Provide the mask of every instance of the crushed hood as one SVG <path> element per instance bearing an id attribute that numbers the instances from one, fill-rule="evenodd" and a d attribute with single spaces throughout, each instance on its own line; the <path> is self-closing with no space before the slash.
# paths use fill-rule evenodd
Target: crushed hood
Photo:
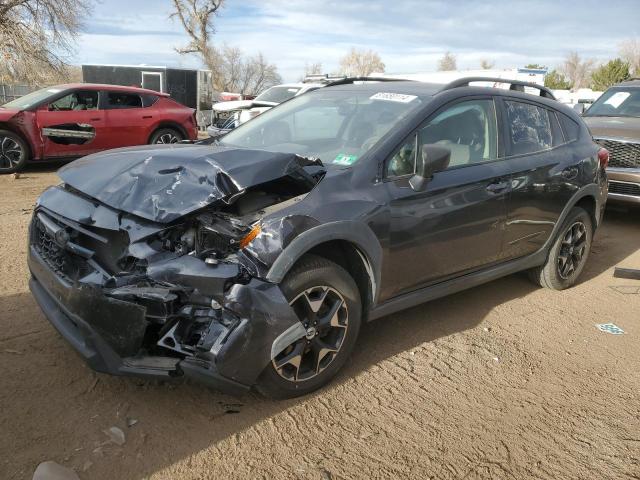
<path id="1" fill-rule="evenodd" d="M 587 124 L 594 138 L 606 137 L 633 140 L 640 142 L 640 117 L 610 117 L 588 116 L 583 116 L 583 119 Z"/>
<path id="2" fill-rule="evenodd" d="M 184 215 L 219 201 L 227 201 L 244 189 L 274 180 L 298 171 L 303 167 L 315 162 L 293 154 L 230 148 L 208 145 L 183 145 L 147 146 L 112 150 L 87 156 L 73 162 L 59 170 L 58 174 L 65 184 L 113 208 L 159 223 L 168 223 Z"/>

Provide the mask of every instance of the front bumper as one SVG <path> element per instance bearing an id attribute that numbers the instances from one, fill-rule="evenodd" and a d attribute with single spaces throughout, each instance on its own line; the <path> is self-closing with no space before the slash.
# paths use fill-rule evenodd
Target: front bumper
<path id="1" fill-rule="evenodd" d="M 208 134 L 210 138 L 214 138 L 214 139 L 222 136 L 231 131 L 233 129 L 227 128 L 219 128 L 214 126 L 210 126 L 208 127 L 207 128 L 207 134 Z"/>
<path id="2" fill-rule="evenodd" d="M 46 317 L 56 329 L 94 370 L 114 375 L 127 375 L 168 380 L 183 377 L 190 377 L 206 384 L 218 390 L 234 394 L 240 394 L 249 390 L 250 385 L 240 383 L 223 376 L 216 370 L 215 363 L 195 359 L 191 357 L 183 359 L 177 357 L 163 356 L 154 357 L 133 355 L 127 356 L 123 352 L 130 348 L 126 341 L 135 340 L 137 325 L 144 323 L 144 309 L 137 305 L 105 297 L 97 292 L 82 289 L 67 283 L 48 268 L 36 252 L 31 248 L 28 261 L 32 276 L 29 283 L 32 294 Z M 115 346 L 105 338 L 114 335 L 121 337 L 128 334 L 133 336 Z M 128 332 L 118 331 L 117 327 L 122 328 L 122 323 L 129 323 Z M 108 322 L 115 323 L 116 328 L 105 328 Z"/>
<path id="3" fill-rule="evenodd" d="M 207 331 L 212 333 L 210 349 L 179 353 L 161 348 L 162 353 L 149 354 L 143 343 L 149 336 L 149 315 L 154 313 L 152 307 L 139 302 L 121 300 L 108 295 L 100 286 L 69 282 L 54 272 L 34 247 L 29 245 L 28 263 L 31 273 L 30 287 L 34 297 L 49 321 L 95 371 L 116 375 L 131 375 L 150 378 L 173 379 L 181 377 L 191 378 L 221 391 L 236 395 L 248 391 L 268 364 L 293 338 L 304 335 L 304 329 L 278 286 L 255 278 L 244 284 L 234 284 L 224 294 L 222 313 L 225 319 L 233 317 L 234 325 L 225 327 L 212 321 Z M 205 273 L 194 271 L 192 277 L 186 277 L 177 271 L 174 278 L 168 273 L 168 281 L 180 278 L 202 286 L 215 283 L 215 269 L 211 269 L 210 277 L 204 277 Z M 157 338 L 150 343 L 156 346 Z"/>
<path id="4" fill-rule="evenodd" d="M 608 199 L 615 202 L 640 205 L 640 168 L 626 168 L 608 167 L 607 172 L 609 183 L 609 188 Z"/>

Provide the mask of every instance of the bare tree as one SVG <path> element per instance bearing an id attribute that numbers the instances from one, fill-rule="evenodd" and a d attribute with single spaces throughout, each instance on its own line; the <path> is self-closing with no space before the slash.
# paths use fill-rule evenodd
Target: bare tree
<path id="1" fill-rule="evenodd" d="M 239 48 L 225 45 L 216 53 L 216 66 L 217 78 L 214 78 L 214 86 L 221 91 L 227 91 L 245 94 L 257 94 L 267 88 L 283 82 L 277 71 L 277 67 L 266 60 L 262 53 L 249 57 L 245 57 Z"/>
<path id="2" fill-rule="evenodd" d="M 89 0 L 0 0 L 0 76 L 11 81 L 19 81 L 37 85 L 48 83 L 67 76 L 69 72 L 66 57 L 72 53 L 74 41 L 81 29 L 84 18 L 89 11 Z"/>
<path id="3" fill-rule="evenodd" d="M 385 70 L 385 65 L 382 61 L 378 53 L 371 50 L 357 50 L 356 48 L 352 47 L 348 54 L 345 55 L 340 61 L 340 68 L 341 74 L 348 76 L 367 76 L 375 72 L 383 73 Z"/>
<path id="4" fill-rule="evenodd" d="M 628 39 L 622 42 L 619 47 L 619 52 L 622 59 L 629 63 L 630 71 L 633 76 L 640 76 L 640 38 L 631 38 L 633 39 Z"/>
<path id="5" fill-rule="evenodd" d="M 562 72 L 572 86 L 573 89 L 577 89 L 586 87 L 589 85 L 595 62 L 591 59 L 582 60 L 580 56 L 577 52 L 573 51 L 568 53 L 561 68 Z"/>
<path id="6" fill-rule="evenodd" d="M 268 87 L 281 82 L 276 66 L 267 62 L 262 53 L 249 57 L 245 57 L 240 49 L 224 45 L 218 49 L 213 46 L 212 38 L 215 31 L 213 21 L 223 4 L 223 0 L 173 0 L 174 10 L 170 17 L 177 18 L 189 37 L 189 43 L 175 50 L 181 54 L 195 54 L 199 56 L 207 67 L 212 71 L 213 87 L 219 91 L 230 91 L 245 94 L 256 94 Z"/>
<path id="7" fill-rule="evenodd" d="M 198 54 L 202 59 L 205 64 L 215 75 L 216 65 L 216 53 L 210 42 L 214 32 L 213 19 L 217 14 L 223 3 L 223 0 L 173 0 L 175 10 L 171 13 L 170 18 L 177 18 L 189 37 L 189 43 L 185 46 L 175 50 L 181 54 Z"/>
<path id="8" fill-rule="evenodd" d="M 489 70 L 495 67 L 495 62 L 492 62 L 486 59 L 481 59 L 480 64 L 480 68 L 484 70 Z"/>
<path id="9" fill-rule="evenodd" d="M 444 55 L 438 62 L 438 71 L 452 71 L 457 69 L 457 60 L 455 55 L 447 51 Z"/>

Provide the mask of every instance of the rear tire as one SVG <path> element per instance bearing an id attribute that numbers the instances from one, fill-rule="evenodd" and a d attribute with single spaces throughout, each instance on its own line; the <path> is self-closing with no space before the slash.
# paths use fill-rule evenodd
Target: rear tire
<path id="1" fill-rule="evenodd" d="M 0 173 L 7 174 L 16 172 L 22 169 L 28 160 L 29 154 L 29 148 L 27 144 L 19 135 L 7 130 L 0 130 Z"/>
<path id="2" fill-rule="evenodd" d="M 590 215 L 583 209 L 575 206 L 569 213 L 558 234 L 550 250 L 546 263 L 529 271 L 530 279 L 535 283 L 545 288 L 561 290 L 571 287 L 575 284 L 587 261 L 591 247 L 593 235 L 592 221 Z"/>
<path id="3" fill-rule="evenodd" d="M 178 143 L 184 140 L 184 135 L 177 130 L 172 128 L 160 128 L 153 133 L 150 139 L 149 144 L 173 144 Z"/>
<path id="4" fill-rule="evenodd" d="M 286 276 L 280 286 L 285 296 L 295 310 L 307 331 L 307 335 L 288 346 L 269 363 L 261 375 L 256 386 L 257 390 L 265 396 L 278 399 L 291 398 L 307 394 L 327 384 L 343 366 L 354 349 L 361 325 L 361 299 L 357 285 L 347 271 L 333 262 L 315 255 L 305 255 Z"/>

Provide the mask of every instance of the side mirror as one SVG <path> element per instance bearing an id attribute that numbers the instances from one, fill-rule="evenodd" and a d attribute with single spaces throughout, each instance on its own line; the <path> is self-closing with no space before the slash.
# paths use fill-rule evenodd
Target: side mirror
<path id="1" fill-rule="evenodd" d="M 583 103 L 578 103 L 573 106 L 574 111 L 575 111 L 580 115 L 582 115 L 586 110 L 585 104 Z"/>
<path id="2" fill-rule="evenodd" d="M 428 181 L 432 178 L 435 173 L 445 170 L 449 166 L 451 151 L 447 148 L 439 145 L 427 144 L 422 146 L 421 153 L 417 160 L 417 169 L 416 173 L 409 181 L 410 186 L 414 191 L 418 191 L 422 190 Z"/>
<path id="3" fill-rule="evenodd" d="M 49 107 L 49 105 L 47 104 L 42 104 L 38 106 L 36 110 L 39 111 L 48 111 Z"/>

